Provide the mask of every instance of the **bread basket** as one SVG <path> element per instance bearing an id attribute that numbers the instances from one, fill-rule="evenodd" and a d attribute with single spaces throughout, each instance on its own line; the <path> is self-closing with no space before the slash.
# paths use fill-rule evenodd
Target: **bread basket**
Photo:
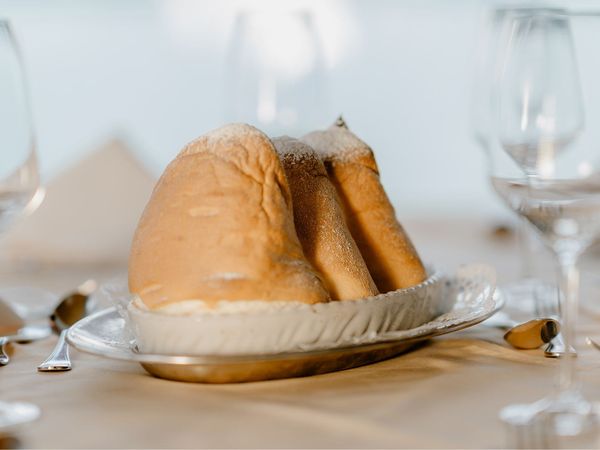
<path id="1" fill-rule="evenodd" d="M 67 340 L 75 349 L 106 358 L 141 364 L 148 373 L 158 377 L 178 381 L 212 383 L 235 383 L 314 375 L 357 367 L 395 356 L 409 350 L 425 340 L 473 326 L 491 316 L 503 306 L 503 296 L 495 288 L 495 270 L 484 264 L 469 264 L 459 267 L 454 276 L 445 277 L 432 271 L 430 278 L 424 285 L 385 296 L 379 304 L 393 316 L 395 307 L 401 316 L 382 321 L 378 313 L 372 315 L 373 321 L 350 321 L 338 339 L 331 335 L 331 345 L 321 339 L 320 344 L 328 347 L 319 349 L 316 342 L 302 345 L 295 343 L 296 351 L 269 353 L 259 346 L 260 354 L 224 354 L 224 342 L 213 334 L 206 337 L 222 354 L 150 353 L 139 349 L 138 344 L 142 342 L 133 335 L 130 313 L 127 309 L 133 297 L 128 294 L 126 281 L 108 283 L 92 297 L 97 312 L 83 319 L 69 329 Z M 157 330 L 149 329 L 157 338 L 166 337 L 167 341 L 159 347 L 168 350 L 191 345 L 185 329 L 172 328 L 183 325 L 181 321 L 167 320 L 165 325 Z M 375 330 L 391 329 L 417 322 L 436 307 L 446 312 L 419 326 L 403 330 L 379 332 Z M 373 300 L 364 299 L 353 306 L 358 317 L 373 310 Z M 152 316 L 140 315 L 148 326 L 162 317 L 154 312 Z M 247 330 L 247 322 L 239 322 L 243 328 L 239 331 Z M 423 307 L 413 303 L 421 298 Z M 197 318 L 189 323 L 202 324 Z M 356 330 L 355 336 L 350 335 L 351 330 Z M 271 312 L 275 317 L 281 312 Z"/>
<path id="2" fill-rule="evenodd" d="M 421 285 L 351 301 L 322 303 L 310 305 L 299 302 L 220 302 L 216 309 L 193 313 L 169 314 L 145 309 L 135 296 L 130 294 L 123 283 L 106 285 L 107 296 L 115 302 L 135 337 L 137 347 L 140 352 L 173 355 L 254 355 L 317 350 L 371 342 L 384 333 L 414 328 L 450 310 L 453 305 L 443 293 L 444 275 L 434 270 L 429 270 L 430 275 Z"/>

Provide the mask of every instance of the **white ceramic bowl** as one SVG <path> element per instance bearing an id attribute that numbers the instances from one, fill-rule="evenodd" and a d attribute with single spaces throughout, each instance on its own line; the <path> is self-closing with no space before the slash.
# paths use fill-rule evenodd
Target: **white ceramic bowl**
<path id="1" fill-rule="evenodd" d="M 379 334 L 417 327 L 450 310 L 453 306 L 443 294 L 444 278 L 439 272 L 431 271 L 429 278 L 417 286 L 357 300 L 309 305 L 298 302 L 219 302 L 216 309 L 191 311 L 194 301 L 178 311 L 153 311 L 146 309 L 138 298 L 123 291 L 124 286 L 107 288 L 109 297 L 118 304 L 132 331 L 139 351 L 146 353 L 189 355 L 251 355 L 312 350 L 346 346 L 354 343 L 375 340 Z"/>

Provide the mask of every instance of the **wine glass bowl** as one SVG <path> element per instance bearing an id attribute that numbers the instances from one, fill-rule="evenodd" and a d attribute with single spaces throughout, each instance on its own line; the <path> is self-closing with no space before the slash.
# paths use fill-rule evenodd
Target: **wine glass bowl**
<path id="1" fill-rule="evenodd" d="M 506 22 L 506 38 L 510 44 L 505 46 L 498 65 L 498 104 L 497 133 L 500 141 L 505 150 L 525 172 L 532 176 L 552 176 L 555 158 L 570 144 L 574 141 L 583 128 L 584 122 L 583 107 L 570 26 L 565 14 L 557 10 L 542 10 L 533 12 L 521 11 L 520 15 Z"/>
<path id="2" fill-rule="evenodd" d="M 300 135 L 320 126 L 325 102 L 323 55 L 312 14 L 303 10 L 274 9 L 241 11 L 236 17 L 228 50 L 226 82 L 226 113 L 228 121 L 241 121 L 253 124 L 271 135 L 287 134 Z"/>
<path id="3" fill-rule="evenodd" d="M 523 171 L 507 151 L 499 151 L 494 146 L 501 145 L 497 131 L 499 127 L 498 98 L 499 80 L 502 73 L 502 66 L 505 62 L 506 44 L 512 31 L 510 18 L 531 15 L 532 9 L 528 7 L 512 8 L 508 6 L 486 11 L 481 24 L 478 39 L 478 46 L 470 109 L 470 124 L 476 141 L 483 150 L 488 162 L 494 165 L 494 175 L 508 179 L 522 177 Z M 540 252 L 542 244 L 536 234 L 521 216 L 517 224 L 519 278 L 503 284 L 502 288 L 507 298 L 507 307 L 527 313 L 537 310 L 541 304 L 557 302 L 554 297 L 540 296 L 536 292 L 547 292 L 549 278 L 546 264 L 541 264 Z M 562 11 L 555 9 L 547 9 L 557 13 Z M 542 11 L 536 7 L 535 12 Z"/>
<path id="4" fill-rule="evenodd" d="M 1 155 L 0 174 L 0 232 L 4 231 L 11 225 L 15 218 L 19 216 L 24 212 L 32 212 L 40 203 L 44 193 L 39 186 L 38 165 L 35 150 L 35 143 L 32 129 L 31 116 L 28 97 L 21 59 L 16 43 L 9 24 L 5 21 L 0 21 L 0 60 L 2 64 L 0 72 L 0 141 L 4 150 Z"/>
<path id="5" fill-rule="evenodd" d="M 40 189 L 38 169 L 27 88 L 20 55 L 9 22 L 0 20 L 0 144 L 2 148 L 0 155 L 0 232 L 6 231 L 14 222 L 16 218 L 26 212 L 30 212 L 38 206 L 43 198 L 43 190 Z M 0 432 L 36 419 L 40 413 L 39 408 L 32 404 L 20 402 L 9 402 L 0 400 Z"/>

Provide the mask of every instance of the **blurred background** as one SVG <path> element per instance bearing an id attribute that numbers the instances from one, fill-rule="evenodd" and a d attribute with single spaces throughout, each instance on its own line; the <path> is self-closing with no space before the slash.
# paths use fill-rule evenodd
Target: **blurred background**
<path id="1" fill-rule="evenodd" d="M 344 0 L 310 1 L 109 0 L 99 1 L 53 0 L 0 0 L 0 15 L 11 21 L 21 50 L 29 86 L 42 183 L 60 185 L 59 177 L 79 166 L 100 167 L 104 160 L 93 156 L 100 150 L 112 152 L 132 186 L 113 186 L 115 203 L 120 189 L 137 190 L 144 197 L 165 166 L 188 141 L 226 122 L 248 120 L 272 135 L 287 134 L 297 136 L 316 128 L 326 128 L 342 113 L 349 127 L 375 149 L 384 184 L 401 218 L 471 216 L 502 220 L 513 216 L 489 189 L 483 154 L 474 137 L 472 104 L 479 45 L 486 25 L 483 19 L 490 8 L 519 3 L 478 0 Z M 586 100 L 599 98 L 600 63 L 596 55 L 600 19 L 580 19 L 574 26 Z M 578 145 L 597 145 L 600 140 L 600 103 L 586 105 L 588 134 Z M 565 1 L 551 4 L 590 10 L 595 2 Z M 98 186 L 110 179 L 114 168 L 108 168 L 99 174 Z M 63 191 L 75 191 L 76 180 L 64 184 Z M 44 223 L 44 228 L 57 214 L 54 210 Z M 79 168 L 77 177 L 90 177 Z M 8 158 L 9 150 L 2 151 L 0 158 Z M 134 169 L 144 175 L 128 176 Z M 98 216 L 107 213 L 98 207 Z"/>

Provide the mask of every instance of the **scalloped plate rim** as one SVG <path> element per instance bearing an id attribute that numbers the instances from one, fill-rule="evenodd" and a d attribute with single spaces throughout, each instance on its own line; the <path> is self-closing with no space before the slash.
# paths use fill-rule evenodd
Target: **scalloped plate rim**
<path id="1" fill-rule="evenodd" d="M 483 310 L 469 319 L 446 326 L 441 326 L 408 338 L 380 335 L 378 341 L 340 347 L 283 353 L 234 355 L 175 355 L 144 353 L 138 353 L 132 348 L 117 348 L 104 341 L 101 341 L 113 351 L 105 352 L 84 342 L 76 335 L 78 330 L 93 321 L 105 319 L 105 316 L 114 315 L 116 319 L 120 319 L 124 326 L 125 322 L 118 313 L 116 307 L 111 307 L 97 312 L 83 319 L 72 327 L 67 334 L 67 339 L 70 345 L 83 352 L 106 358 L 145 364 L 200 365 L 214 365 L 226 363 L 249 363 L 263 361 L 291 360 L 333 353 L 345 353 L 359 349 L 364 350 L 381 348 L 402 343 L 409 344 L 458 331 L 479 324 L 500 310 L 504 305 L 504 298 L 500 290 L 496 289 L 493 296 L 482 300 L 478 305 L 479 306 L 487 302 L 492 302 L 489 308 Z M 428 325 L 425 324 L 410 330 L 405 330 L 397 333 L 405 333 Z M 464 315 L 472 314 L 472 310 Z"/>

